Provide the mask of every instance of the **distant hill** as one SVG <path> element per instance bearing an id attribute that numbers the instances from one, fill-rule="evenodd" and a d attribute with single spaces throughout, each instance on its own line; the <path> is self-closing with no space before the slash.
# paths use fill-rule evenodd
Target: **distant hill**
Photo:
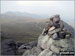
<path id="1" fill-rule="evenodd" d="M 49 16 L 45 15 L 47 16 L 43 15 L 42 16 L 35 14 L 33 14 L 26 12 L 21 13 L 23 12 L 5 12 L 7 13 L 3 13 L 2 15 L 11 16 L 18 16 L 25 17 L 38 18 L 47 18 Z"/>
<path id="2" fill-rule="evenodd" d="M 26 23 L 26 22 L 44 22 L 47 21 L 47 18 L 38 18 L 39 17 L 34 15 L 35 17 L 32 16 L 31 18 L 31 15 L 30 15 L 26 13 L 28 16 L 24 16 L 25 14 L 24 13 L 23 14 L 22 13 L 11 13 L 11 12 L 8 12 L 8 13 L 2 14 L 0 15 L 0 23 L 4 24 L 3 23 L 10 23 L 10 22 L 13 23 L 13 22 L 16 22 L 16 23 L 19 22 L 19 23 Z M 35 18 L 36 17 L 36 18 Z"/>
<path id="3" fill-rule="evenodd" d="M 29 17 L 32 15 L 30 14 L 31 15 L 27 14 L 29 16 L 23 16 L 27 13 L 24 14 L 23 12 L 23 14 L 19 13 L 14 13 L 8 12 L 10 13 L 1 14 L 0 17 L 1 28 L 1 32 L 2 36 L 1 34 L 2 39 L 9 38 L 14 38 L 14 40 L 22 42 L 26 42 L 30 41 L 37 40 L 42 31 L 45 26 L 45 22 L 49 20 L 49 18 L 41 18 L 35 17 L 37 18 L 33 17 Z M 72 34 L 74 35 L 74 28 L 70 25 L 65 22 L 64 21 L 65 28 L 69 29 Z M 33 14 L 33 16 L 34 16 L 34 15 Z"/>

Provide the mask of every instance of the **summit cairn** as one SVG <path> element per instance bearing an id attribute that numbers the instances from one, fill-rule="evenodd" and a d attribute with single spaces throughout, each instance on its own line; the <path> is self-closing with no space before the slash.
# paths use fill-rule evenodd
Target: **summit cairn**
<path id="1" fill-rule="evenodd" d="M 69 51 L 67 52 L 74 51 L 73 47 L 74 49 L 73 42 L 71 37 L 71 33 L 66 29 L 65 28 L 64 24 L 60 17 L 60 15 L 54 15 L 54 17 L 53 15 L 47 23 L 46 22 L 46 26 L 43 30 L 42 33 L 39 37 L 38 39 L 37 46 L 34 47 L 25 51 L 23 54 L 23 56 L 55 56 L 53 55 L 58 56 L 60 55 L 60 52 L 62 55 L 62 52 L 66 52 Z M 66 56 L 68 56 L 67 54 Z"/>

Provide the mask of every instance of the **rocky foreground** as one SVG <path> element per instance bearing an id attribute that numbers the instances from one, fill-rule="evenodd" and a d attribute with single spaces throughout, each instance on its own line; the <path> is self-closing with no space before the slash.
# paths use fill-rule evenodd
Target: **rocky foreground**
<path id="1" fill-rule="evenodd" d="M 60 36 L 59 39 L 55 39 L 51 38 L 55 36 L 53 34 L 51 37 L 47 34 L 45 35 L 41 34 L 38 39 L 38 41 L 35 41 L 27 43 L 17 43 L 19 42 L 16 43 L 13 39 L 9 39 L 5 40 L 1 43 L 1 54 L 4 55 L 15 55 L 28 56 L 61 56 L 59 55 L 64 56 L 70 56 L 68 55 L 74 56 L 74 38 L 70 35 L 69 34 L 65 35 L 66 36 L 61 38 Z"/>
<path id="2" fill-rule="evenodd" d="M 45 38 L 45 40 L 44 39 L 44 38 L 41 34 L 39 37 L 37 46 L 34 47 L 30 49 L 26 50 L 25 51 L 22 56 L 55 56 L 53 55 L 58 56 L 62 54 L 64 53 L 62 52 L 72 52 L 72 54 L 69 54 L 74 56 L 74 51 L 73 53 L 74 49 L 74 44 L 72 40 L 72 38 L 67 38 L 58 40 L 54 40 L 51 38 L 47 40 L 50 40 L 46 43 L 43 42 L 43 39 L 45 41 L 47 38 Z M 63 56 L 66 55 L 67 56 L 69 55 L 64 54 Z"/>
<path id="3" fill-rule="evenodd" d="M 74 42 L 73 42 L 73 38 L 69 37 L 70 38 L 60 39 L 60 40 L 54 40 L 52 38 L 49 38 L 49 39 L 46 37 L 43 36 L 42 34 L 39 36 L 38 41 L 29 42 L 29 43 L 16 43 L 13 40 L 10 39 L 10 40 L 6 40 L 4 42 L 3 41 L 1 46 L 3 47 L 1 48 L 2 50 L 1 50 L 1 53 L 2 55 L 16 55 L 17 54 L 17 55 L 21 55 L 21 56 L 54 56 L 55 55 L 55 56 L 59 56 L 64 53 L 63 52 L 70 52 L 70 53 L 67 53 L 67 55 L 66 55 L 66 53 L 64 55 L 62 55 L 63 56 L 66 55 L 66 56 L 70 56 L 68 54 L 70 54 L 71 56 L 74 56 L 74 52 L 73 51 L 74 51 Z M 46 41 L 48 39 L 48 41 L 47 42 L 43 42 Z M 15 44 L 14 43 L 15 43 Z"/>

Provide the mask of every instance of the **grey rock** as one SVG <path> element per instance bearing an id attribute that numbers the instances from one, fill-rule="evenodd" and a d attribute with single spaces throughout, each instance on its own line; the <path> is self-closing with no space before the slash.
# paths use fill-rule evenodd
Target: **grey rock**
<path id="1" fill-rule="evenodd" d="M 38 39 L 38 45 L 36 45 L 42 48 L 42 49 L 46 49 L 47 47 L 47 42 L 49 37 L 50 36 L 46 35 L 45 36 L 41 34 Z"/>
<path id="2" fill-rule="evenodd" d="M 38 56 L 56 56 L 56 54 L 54 54 L 51 50 L 47 49 L 43 50 Z"/>
<path id="3" fill-rule="evenodd" d="M 36 46 L 37 46 L 37 41 L 33 41 L 33 42 L 26 43 L 21 45 L 18 49 L 30 49 Z"/>
<path id="4" fill-rule="evenodd" d="M 41 52 L 38 56 L 46 56 L 47 53 L 48 55 L 49 49 L 45 49 L 45 50 Z"/>
<path id="5" fill-rule="evenodd" d="M 17 41 L 16 46 L 19 47 L 25 43 L 18 42 Z"/>
<path id="6" fill-rule="evenodd" d="M 33 47 L 33 48 L 24 52 L 23 56 L 33 55 L 34 56 L 38 56 L 38 55 L 41 51 L 41 49 L 37 47 Z"/>
<path id="7" fill-rule="evenodd" d="M 15 55 L 16 53 L 16 44 L 14 40 L 12 39 L 8 39 L 4 40 L 1 44 L 1 54 L 4 55 Z"/>
<path id="8" fill-rule="evenodd" d="M 37 46 L 37 41 L 32 41 L 34 42 L 29 42 L 29 44 L 32 48 L 33 47 Z"/>

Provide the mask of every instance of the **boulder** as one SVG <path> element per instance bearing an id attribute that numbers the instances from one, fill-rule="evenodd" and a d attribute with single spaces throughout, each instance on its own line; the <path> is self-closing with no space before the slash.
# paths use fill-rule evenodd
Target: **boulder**
<path id="1" fill-rule="evenodd" d="M 51 38 L 49 38 L 47 42 L 47 48 L 50 48 L 53 43 L 54 41 L 56 41 Z"/>
<path id="2" fill-rule="evenodd" d="M 26 50 L 32 49 L 33 47 L 37 46 L 37 41 L 33 41 L 33 42 L 26 43 L 21 45 L 21 46 L 18 47 L 18 52 L 19 54 L 23 54 Z"/>
<path id="3" fill-rule="evenodd" d="M 31 42 L 23 44 L 21 46 L 20 45 L 18 49 L 30 49 L 36 46 L 37 46 L 37 41 L 32 41 L 34 42 Z"/>
<path id="4" fill-rule="evenodd" d="M 46 56 L 47 53 L 48 55 L 49 49 L 46 49 L 42 51 L 38 56 Z"/>
<path id="5" fill-rule="evenodd" d="M 50 48 L 53 53 L 59 54 L 60 50 L 60 48 L 52 44 Z"/>
<path id="6" fill-rule="evenodd" d="M 4 55 L 16 55 L 16 44 L 14 40 L 12 39 L 8 39 L 4 40 L 1 44 L 1 54 Z"/>
<path id="7" fill-rule="evenodd" d="M 29 44 L 32 48 L 33 47 L 37 46 L 37 41 L 31 41 L 33 42 L 29 42 Z"/>
<path id="8" fill-rule="evenodd" d="M 47 42 L 49 38 L 49 36 L 47 35 L 43 36 L 45 35 L 40 35 L 38 39 L 38 46 L 42 48 L 42 49 L 46 49 L 47 47 Z"/>
<path id="9" fill-rule="evenodd" d="M 54 53 L 50 50 L 48 49 L 46 49 L 42 51 L 38 56 L 53 56 Z"/>
<path id="10" fill-rule="evenodd" d="M 23 56 L 31 56 L 29 55 L 38 56 L 40 54 L 41 50 L 41 49 L 37 47 L 33 47 L 33 48 L 28 50 L 23 53 Z"/>

